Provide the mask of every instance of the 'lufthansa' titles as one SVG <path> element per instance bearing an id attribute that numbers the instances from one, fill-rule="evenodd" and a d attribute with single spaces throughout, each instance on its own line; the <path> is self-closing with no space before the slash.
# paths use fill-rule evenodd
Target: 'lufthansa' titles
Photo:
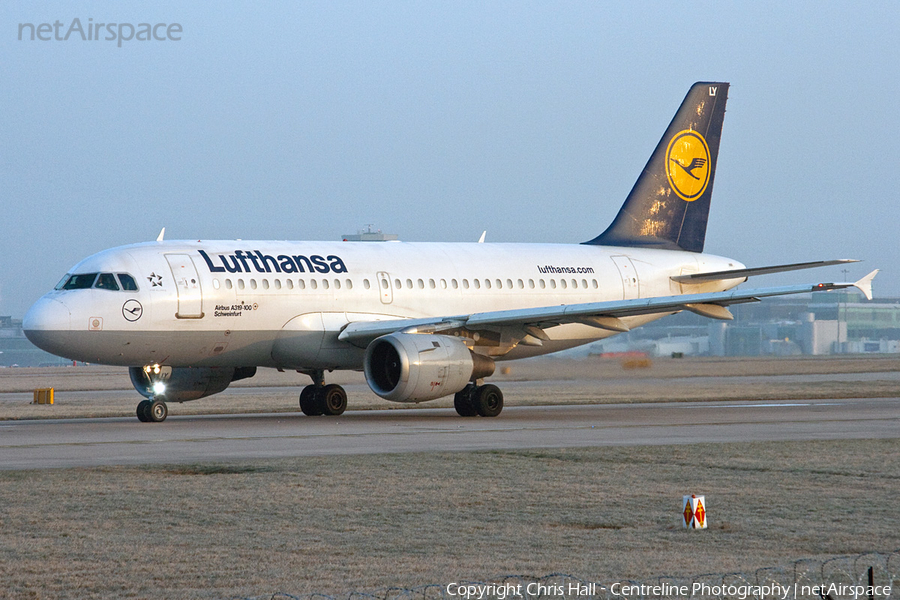
<path id="1" fill-rule="evenodd" d="M 237 250 L 227 255 L 218 254 L 211 257 L 203 250 L 199 250 L 211 273 L 248 273 L 252 272 L 265 273 L 347 273 L 347 267 L 341 258 L 335 255 L 331 255 L 324 257 L 320 255 L 281 255 L 275 256 L 264 254 L 259 250 L 249 251 Z"/>

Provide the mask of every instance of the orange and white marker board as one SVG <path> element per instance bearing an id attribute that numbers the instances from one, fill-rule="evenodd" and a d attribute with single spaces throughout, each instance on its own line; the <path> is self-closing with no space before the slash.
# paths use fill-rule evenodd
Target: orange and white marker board
<path id="1" fill-rule="evenodd" d="M 707 529 L 706 501 L 704 496 L 686 495 L 683 498 L 683 508 L 682 512 L 683 518 L 683 524 L 685 528 L 696 529 Z"/>

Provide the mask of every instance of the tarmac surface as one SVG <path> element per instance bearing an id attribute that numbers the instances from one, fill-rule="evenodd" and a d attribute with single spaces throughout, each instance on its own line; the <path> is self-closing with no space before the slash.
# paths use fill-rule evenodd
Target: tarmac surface
<path id="1" fill-rule="evenodd" d="M 299 413 L 190 416 L 171 416 L 163 423 L 139 423 L 135 417 L 121 418 L 14 421 L 0 422 L 0 470 L 238 461 L 273 458 L 437 451 L 458 451 L 736 442 L 839 439 L 900 438 L 900 397 L 821 400 L 703 402 L 507 407 L 498 418 L 461 418 L 451 409 L 352 411 L 338 417 L 306 417 Z"/>

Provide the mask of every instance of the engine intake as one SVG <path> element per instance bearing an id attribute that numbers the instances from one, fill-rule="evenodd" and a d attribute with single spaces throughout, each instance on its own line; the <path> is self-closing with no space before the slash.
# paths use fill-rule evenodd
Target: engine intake
<path id="1" fill-rule="evenodd" d="M 474 353 L 458 338 L 450 336 L 423 334 L 396 333 L 376 338 L 367 348 L 364 365 L 367 382 L 372 391 L 385 399 L 397 402 L 417 402 L 434 399 L 453 394 L 463 389 L 470 381 L 489 376 L 494 372 L 495 365 L 492 359 Z"/>

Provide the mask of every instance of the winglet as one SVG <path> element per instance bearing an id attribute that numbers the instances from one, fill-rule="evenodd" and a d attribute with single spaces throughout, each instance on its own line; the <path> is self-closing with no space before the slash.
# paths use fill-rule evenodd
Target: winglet
<path id="1" fill-rule="evenodd" d="M 486 235 L 486 229 L 481 235 L 478 241 L 478 243 L 484 243 Z"/>
<path id="2" fill-rule="evenodd" d="M 163 227 L 160 232 L 156 240 L 157 242 L 161 242 L 164 240 L 165 228 L 166 227 Z"/>
<path id="3" fill-rule="evenodd" d="M 879 271 L 878 268 L 854 283 L 853 286 L 860 290 L 868 300 L 872 300 L 872 281 Z"/>

